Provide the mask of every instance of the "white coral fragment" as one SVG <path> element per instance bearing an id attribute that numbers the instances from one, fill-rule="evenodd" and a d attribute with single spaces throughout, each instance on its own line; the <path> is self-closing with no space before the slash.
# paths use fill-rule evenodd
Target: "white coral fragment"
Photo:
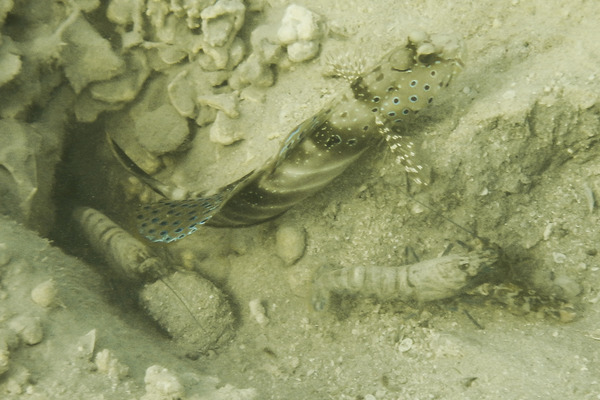
<path id="1" fill-rule="evenodd" d="M 321 38 L 320 17 L 308 9 L 298 5 L 292 4 L 286 10 L 282 19 L 280 27 L 277 34 L 280 42 L 283 44 L 287 45 L 297 41 L 309 41 Z"/>
<path id="2" fill-rule="evenodd" d="M 110 79 L 123 72 L 125 64 L 123 60 L 114 53 L 108 40 L 104 39 L 100 35 L 84 18 L 79 16 L 67 30 L 65 34 L 65 40 L 70 45 L 63 48 L 62 54 L 65 65 L 64 71 L 66 76 L 77 94 L 91 82 L 106 80 Z"/>
<path id="3" fill-rule="evenodd" d="M 11 46 L 10 42 L 4 39 L 4 43 L 1 44 L 0 51 L 0 86 L 10 81 L 20 72 L 22 64 L 20 56 L 17 54 L 17 49 L 13 46 Z"/>
<path id="4" fill-rule="evenodd" d="M 121 363 L 114 355 L 109 349 L 104 349 L 97 353 L 94 361 L 96 365 L 98 372 L 106 374 L 111 380 L 116 381 L 120 381 L 129 374 L 129 367 Z"/>
<path id="5" fill-rule="evenodd" d="M 242 26 L 244 22 L 245 8 L 244 4 L 239 0 L 220 0 L 212 6 L 205 8 L 200 14 L 202 21 L 202 30 L 205 42 L 211 46 L 216 47 L 221 47 L 232 41 L 234 37 Z"/>
<path id="6" fill-rule="evenodd" d="M 218 111 L 216 118 L 210 128 L 210 135 L 209 137 L 211 142 L 223 145 L 229 145 L 243 139 L 243 134 L 235 122 L 231 119 L 222 111 Z"/>
<path id="7" fill-rule="evenodd" d="M 318 52 L 320 41 L 324 32 L 324 27 L 320 16 L 305 8 L 292 3 L 286 10 L 282 19 L 280 28 L 277 33 L 278 40 L 283 45 L 287 45 L 288 55 L 291 61 L 296 62 L 300 62 L 308 60 L 316 56 Z"/>
<path id="8" fill-rule="evenodd" d="M 184 388 L 177 377 L 167 369 L 158 365 L 152 365 L 146 371 L 144 381 L 146 385 L 146 394 L 141 398 L 142 400 L 163 399 L 179 399 L 184 398 L 185 394 Z"/>
<path id="9" fill-rule="evenodd" d="M 239 118 L 239 97 L 237 93 L 228 93 L 224 94 L 206 95 L 201 95 L 197 97 L 198 104 L 209 106 L 216 109 L 224 112 L 228 118 Z"/>

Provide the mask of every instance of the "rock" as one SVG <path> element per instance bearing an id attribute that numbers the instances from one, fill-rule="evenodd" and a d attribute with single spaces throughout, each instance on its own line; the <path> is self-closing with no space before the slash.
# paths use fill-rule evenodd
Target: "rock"
<path id="1" fill-rule="evenodd" d="M 205 95 L 201 95 L 197 97 L 197 102 L 201 105 L 209 106 L 216 109 L 224 112 L 227 117 L 232 118 L 239 118 L 239 95 L 236 93 L 223 93 L 225 94 Z"/>
<path id="2" fill-rule="evenodd" d="M 154 155 L 160 155 L 177 150 L 187 139 L 190 133 L 187 120 L 179 114 L 175 108 L 169 104 L 164 104 L 157 109 L 143 112 L 134 119 L 135 123 L 135 135 L 140 145 Z"/>
<path id="3" fill-rule="evenodd" d="M 0 120 L 0 188 L 2 192 L 2 201 L 0 205 L 0 213 L 10 215 L 24 222 L 31 213 L 32 201 L 38 190 L 38 174 L 36 166 L 37 157 L 33 155 L 38 149 L 40 140 L 39 135 L 29 124 L 11 119 Z"/>
<path id="4" fill-rule="evenodd" d="M 40 319 L 35 317 L 22 316 L 18 316 L 10 321 L 8 325 L 10 329 L 17 333 L 23 342 L 29 345 L 33 345 L 37 344 L 41 342 L 43 338 L 43 332 L 41 324 Z"/>
<path id="5" fill-rule="evenodd" d="M 179 113 L 182 117 L 193 117 L 196 107 L 194 99 L 196 96 L 196 91 L 193 85 L 191 85 L 188 78 L 189 72 L 188 70 L 183 70 L 174 77 L 167 86 L 167 90 L 171 104 Z"/>
<path id="6" fill-rule="evenodd" d="M 62 48 L 61 54 L 64 64 L 64 70 L 66 77 L 77 94 L 90 83 L 98 81 L 108 80 L 122 73 L 125 65 L 124 61 L 118 56 L 114 52 L 108 40 L 104 39 L 82 16 L 75 20 L 70 27 L 67 28 L 65 34 L 65 40 L 68 44 Z"/>
<path id="7" fill-rule="evenodd" d="M 210 140 L 211 142 L 223 145 L 229 145 L 243 139 L 243 133 L 239 129 L 236 122 L 231 119 L 222 111 L 218 111 L 215 120 L 210 128 Z"/>
<path id="8" fill-rule="evenodd" d="M 270 66 L 262 61 L 256 53 L 253 53 L 234 70 L 229 82 L 230 86 L 235 89 L 240 89 L 251 84 L 258 87 L 268 87 L 273 85 L 275 78 Z"/>
<path id="9" fill-rule="evenodd" d="M 280 58 L 282 51 L 282 46 L 278 41 L 276 32 L 271 25 L 261 25 L 252 31 L 251 36 L 251 44 L 253 52 L 258 56 L 263 63 L 270 64 L 275 64 Z"/>
<path id="10" fill-rule="evenodd" d="M 135 99 L 149 75 L 150 71 L 145 54 L 139 50 L 132 50 L 125 59 L 127 66 L 127 73 L 116 77 L 111 80 L 90 84 L 90 93 L 94 99 L 109 103 L 115 103 L 128 102 Z"/>
<path id="11" fill-rule="evenodd" d="M 202 21 L 202 31 L 204 35 L 204 41 L 209 45 L 213 47 L 221 47 L 231 42 L 244 23 L 245 7 L 243 3 L 239 0 L 219 0 L 213 5 L 204 9 L 200 14 Z"/>
<path id="12" fill-rule="evenodd" d="M 228 47 L 216 47 L 206 46 L 203 50 L 208 57 L 200 57 L 199 62 L 205 70 L 210 71 L 226 69 L 229 61 L 230 52 Z"/>
<path id="13" fill-rule="evenodd" d="M 147 285 L 140 292 L 141 302 L 150 314 L 176 341 L 201 353 L 218 347 L 226 343 L 233 335 L 232 327 L 234 319 L 230 305 L 224 295 L 209 281 L 191 273 L 178 272 Z"/>

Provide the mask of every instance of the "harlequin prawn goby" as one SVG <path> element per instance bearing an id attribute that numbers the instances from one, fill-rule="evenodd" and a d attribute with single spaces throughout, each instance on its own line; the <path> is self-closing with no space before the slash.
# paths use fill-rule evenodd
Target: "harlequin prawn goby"
<path id="1" fill-rule="evenodd" d="M 405 131 L 407 125 L 419 111 L 431 104 L 440 90 L 447 86 L 462 66 L 460 58 L 462 51 L 461 45 L 453 47 L 451 51 L 438 45 L 424 34 L 408 38 L 407 44 L 390 51 L 379 64 L 366 72 L 339 69 L 342 76 L 349 82 L 351 90 L 331 105 L 298 125 L 286 138 L 277 154 L 258 169 L 216 191 L 213 195 L 186 200 L 165 200 L 141 206 L 135 216 L 140 235 L 151 241 L 168 243 L 182 239 L 198 230 L 201 225 L 228 227 L 245 226 L 260 223 L 278 216 L 325 186 L 338 176 L 369 148 L 385 140 L 396 157 L 408 173 L 417 177 L 420 166 L 413 163 L 414 150 L 410 137 Z M 144 180 L 160 193 L 159 185 L 150 177 L 144 176 Z M 127 156 L 118 150 L 120 160 Z"/>

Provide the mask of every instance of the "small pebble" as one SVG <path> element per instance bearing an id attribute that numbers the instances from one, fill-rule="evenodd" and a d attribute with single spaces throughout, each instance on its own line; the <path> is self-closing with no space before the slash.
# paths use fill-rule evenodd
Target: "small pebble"
<path id="1" fill-rule="evenodd" d="M 543 233 L 543 240 L 548 241 L 551 236 L 553 232 L 556 225 L 556 223 L 552 222 L 551 222 L 546 225 L 546 226 Z"/>
<path id="2" fill-rule="evenodd" d="M 252 299 L 249 303 L 250 314 L 256 321 L 259 325 L 263 326 L 268 324 L 269 320 L 267 316 L 266 317 L 266 312 L 264 307 L 259 299 Z"/>
<path id="3" fill-rule="evenodd" d="M 8 264 L 11 260 L 11 255 L 7 245 L 4 243 L 0 243 L 0 267 Z"/>
<path id="4" fill-rule="evenodd" d="M 560 322 L 564 323 L 568 323 L 572 322 L 576 319 L 577 315 L 577 314 L 573 307 L 569 307 L 567 306 L 559 310 L 559 318 Z"/>
<path id="5" fill-rule="evenodd" d="M 405 338 L 401 340 L 401 341 L 398 345 L 398 350 L 403 353 L 406 352 L 412 348 L 413 344 L 413 340 L 410 338 Z"/>
<path id="6" fill-rule="evenodd" d="M 560 264 L 566 263 L 567 257 L 565 254 L 557 252 L 553 252 L 552 255 L 555 263 Z"/>
<path id="7" fill-rule="evenodd" d="M 34 302 L 39 305 L 43 307 L 49 307 L 56 304 L 56 302 L 58 291 L 55 284 L 54 280 L 51 279 L 41 283 L 34 288 L 31 293 L 31 297 Z"/>
<path id="8" fill-rule="evenodd" d="M 89 332 L 78 339 L 76 346 L 76 354 L 77 358 L 84 359 L 88 361 L 91 361 L 93 354 L 95 346 L 96 336 L 96 329 L 94 329 Z"/>
<path id="9" fill-rule="evenodd" d="M 306 245 L 306 233 L 304 229 L 296 226 L 284 225 L 285 226 L 280 226 L 276 234 L 276 253 L 287 265 L 291 265 L 301 258 L 304 253 Z"/>
<path id="10" fill-rule="evenodd" d="M 29 345 L 33 345 L 37 344 L 41 342 L 43 338 L 43 332 L 40 320 L 39 318 L 23 316 L 19 316 L 11 320 L 8 324 L 9 328 L 16 332 L 23 342 Z"/>
<path id="11" fill-rule="evenodd" d="M 507 100 L 511 100 L 515 98 L 516 96 L 516 92 L 513 90 L 508 90 L 502 95 L 503 99 Z"/>
<path id="12" fill-rule="evenodd" d="M 303 298 L 307 296 L 311 293 L 312 284 L 314 277 L 314 268 L 308 266 L 312 265 L 316 265 L 322 260 L 314 260 L 315 264 L 311 264 L 312 260 L 304 260 L 295 264 L 288 269 L 288 284 L 292 294 L 298 297 Z"/>
<path id="13" fill-rule="evenodd" d="M 9 370 L 10 366 L 10 352 L 7 344 L 4 340 L 0 338 L 0 376 L 2 375 Z"/>
<path id="14" fill-rule="evenodd" d="M 578 296 L 582 292 L 582 288 L 580 284 L 568 276 L 563 274 L 556 276 L 553 282 L 558 288 L 560 290 L 559 295 L 564 298 L 568 299 L 572 299 Z"/>

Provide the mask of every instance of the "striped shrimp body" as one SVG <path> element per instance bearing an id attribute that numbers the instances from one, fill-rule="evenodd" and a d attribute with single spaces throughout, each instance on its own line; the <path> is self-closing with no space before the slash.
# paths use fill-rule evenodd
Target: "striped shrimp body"
<path id="1" fill-rule="evenodd" d="M 106 260 L 121 277 L 131 280 L 149 280 L 156 279 L 165 274 L 165 263 L 154 251 L 140 241 L 133 237 L 105 215 L 91 208 L 83 207 L 77 207 L 73 212 L 73 219 L 77 222 L 88 242 L 98 254 L 103 255 Z"/>
<path id="2" fill-rule="evenodd" d="M 178 201 L 165 200 L 144 206 L 136 213 L 138 229 L 142 236 L 151 241 L 168 243 L 182 239 L 194 232 L 203 224 L 227 227 L 252 225 L 274 218 L 327 185 L 370 148 L 385 140 L 407 172 L 418 179 L 419 165 L 413 165 L 413 146 L 407 124 L 417 112 L 433 102 L 435 95 L 448 84 L 461 65 L 457 55 L 444 55 L 442 50 L 430 43 L 426 35 L 393 50 L 373 69 L 365 73 L 360 71 L 346 72 L 344 77 L 350 84 L 350 90 L 331 105 L 300 124 L 288 135 L 278 153 L 263 166 L 237 181 L 218 190 L 215 195 L 194 199 Z M 116 152 L 119 158 L 126 157 L 120 152 Z M 146 182 L 151 182 L 151 177 L 143 177 Z"/>
<path id="3" fill-rule="evenodd" d="M 495 271 L 499 258 L 498 250 L 489 249 L 469 252 L 465 255 L 453 254 L 412 264 L 397 267 L 365 266 L 348 267 L 334 270 L 322 268 L 318 271 L 313 283 L 312 304 L 315 310 L 320 311 L 326 308 L 330 303 L 331 294 L 371 296 L 383 301 L 395 300 L 414 301 L 421 303 L 453 297 L 489 277 Z"/>
<path id="4" fill-rule="evenodd" d="M 121 278 L 125 278 L 132 282 L 136 281 L 144 284 L 139 293 L 139 301 L 150 316 L 181 345 L 195 352 L 201 352 L 219 347 L 231 339 L 233 335 L 234 316 L 230 305 L 225 295 L 209 281 L 191 272 L 172 272 L 177 269 L 169 263 L 167 259 L 158 255 L 144 243 L 136 239 L 99 211 L 85 207 L 77 207 L 73 213 L 73 218 L 83 232 L 87 240 L 98 254 L 103 256 L 110 269 L 107 273 L 113 271 Z"/>

